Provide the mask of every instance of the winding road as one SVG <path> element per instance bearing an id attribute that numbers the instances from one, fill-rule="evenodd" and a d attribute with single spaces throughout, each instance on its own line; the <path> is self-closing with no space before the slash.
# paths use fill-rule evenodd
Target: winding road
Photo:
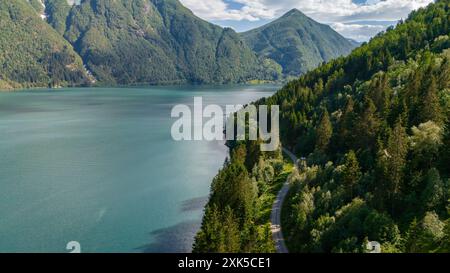
<path id="1" fill-rule="evenodd" d="M 281 226 L 281 212 L 284 201 L 287 195 L 290 188 L 289 179 L 287 179 L 282 188 L 279 192 L 273 205 L 271 215 L 271 229 L 273 238 L 277 252 L 278 253 L 289 253 L 288 249 L 286 246 Z M 297 165 L 298 158 L 291 152 L 283 147 L 283 152 L 288 155 L 293 162 L 296 169 Z"/>

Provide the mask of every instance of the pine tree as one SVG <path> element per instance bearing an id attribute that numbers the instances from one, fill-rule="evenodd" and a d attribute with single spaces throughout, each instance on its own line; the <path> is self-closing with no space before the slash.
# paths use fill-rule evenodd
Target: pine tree
<path id="1" fill-rule="evenodd" d="M 224 241 L 225 245 L 224 250 L 225 253 L 238 253 L 240 250 L 240 239 L 239 226 L 237 220 L 236 220 L 232 209 L 228 206 L 225 210 L 223 219 Z"/>
<path id="2" fill-rule="evenodd" d="M 357 184 L 361 177 L 361 170 L 355 153 L 352 149 L 345 157 L 344 169 L 343 170 L 342 177 L 343 183 L 345 186 L 347 190 L 347 192 L 351 199 L 355 198 L 354 197 L 354 191 Z"/>
<path id="3" fill-rule="evenodd" d="M 387 165 L 388 173 L 388 179 L 390 183 L 390 189 L 392 194 L 396 195 L 400 192 L 400 188 L 404 175 L 404 170 L 406 163 L 406 158 L 408 151 L 408 137 L 405 129 L 402 125 L 401 121 L 398 121 L 395 126 L 389 138 L 387 148 L 386 155 L 388 158 L 388 167 Z"/>
<path id="4" fill-rule="evenodd" d="M 253 217 L 254 211 L 254 205 L 257 189 L 253 182 L 249 177 L 246 167 L 241 163 L 232 162 L 231 164 L 222 170 L 212 183 L 212 194 L 210 198 L 210 204 L 216 204 L 219 210 L 224 211 L 228 205 L 233 211 L 239 222 L 241 228 Z"/>
<path id="5" fill-rule="evenodd" d="M 433 168 L 428 171 L 425 180 L 426 187 L 422 194 L 422 203 L 424 208 L 428 210 L 435 210 L 441 207 L 442 208 L 444 204 L 445 192 L 445 187 L 443 182 L 440 177 L 439 170 Z"/>
<path id="6" fill-rule="evenodd" d="M 405 241 L 404 252 L 409 253 L 417 253 L 419 250 L 418 243 L 419 235 L 419 225 L 417 219 L 415 218 L 411 223 L 406 233 L 405 237 Z"/>
<path id="7" fill-rule="evenodd" d="M 338 139 L 339 147 L 337 148 L 341 151 L 344 150 L 348 150 L 353 142 L 353 129 L 355 121 L 354 105 L 354 101 L 351 96 L 347 102 L 343 115 L 339 124 L 339 128 Z"/>
<path id="8" fill-rule="evenodd" d="M 420 108 L 419 115 L 419 123 L 424 123 L 430 121 L 432 121 L 438 124 L 441 124 L 443 120 L 443 115 L 440 104 L 438 95 L 438 91 L 436 81 L 436 77 L 432 76 L 428 85 L 425 90 L 423 97 L 423 101 Z"/>
<path id="9" fill-rule="evenodd" d="M 314 86 L 314 94 L 317 96 L 321 96 L 323 94 L 324 88 L 324 84 L 322 79 L 320 78 Z"/>
<path id="10" fill-rule="evenodd" d="M 391 89 L 389 85 L 388 78 L 388 77 L 385 73 L 381 73 L 375 77 L 372 82 L 370 88 L 370 94 L 371 98 L 379 111 L 385 115 L 387 111 L 389 106 Z"/>
<path id="11" fill-rule="evenodd" d="M 331 138 L 333 133 L 333 129 L 328 112 L 329 111 L 325 110 L 322 115 L 321 120 L 316 130 L 316 149 L 321 152 L 325 153 L 330 143 Z"/>
<path id="12" fill-rule="evenodd" d="M 201 230 L 197 234 L 193 248 L 193 253 L 215 253 L 220 252 L 224 250 L 224 235 L 223 231 L 221 218 L 220 213 L 217 206 L 213 204 L 212 206 L 208 206 L 205 210 L 205 213 Z"/>
<path id="13" fill-rule="evenodd" d="M 366 97 L 364 103 L 363 107 L 363 111 L 360 117 L 357 122 L 356 126 L 355 139 L 356 148 L 365 149 L 369 147 L 374 147 L 376 142 L 376 138 L 378 131 L 380 127 L 380 121 L 377 115 L 377 111 L 376 107 L 373 102 L 370 98 Z"/>
<path id="14" fill-rule="evenodd" d="M 377 197 L 376 200 L 380 209 L 384 209 L 388 202 L 390 205 L 390 211 L 393 216 L 395 212 L 395 205 L 401 192 L 401 186 L 404 179 L 407 160 L 408 148 L 408 135 L 406 134 L 406 130 L 402 125 L 401 119 L 399 119 L 396 124 L 393 130 L 389 132 L 387 145 L 383 145 L 381 141 L 378 146 L 378 152 L 376 164 L 376 180 L 378 186 L 376 190 Z"/>

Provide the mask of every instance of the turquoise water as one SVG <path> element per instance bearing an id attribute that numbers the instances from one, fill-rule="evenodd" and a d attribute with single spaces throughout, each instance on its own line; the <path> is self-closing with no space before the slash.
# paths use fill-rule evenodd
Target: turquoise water
<path id="1" fill-rule="evenodd" d="M 79 241 L 82 252 L 189 252 L 201 220 L 203 207 L 207 199 L 211 182 L 227 155 L 227 150 L 223 142 L 176 142 L 171 139 L 170 130 L 174 120 L 170 116 L 171 108 L 177 104 L 193 105 L 193 96 L 202 96 L 205 104 L 244 104 L 272 94 L 277 86 L 224 86 L 218 87 L 95 88 L 27 91 L 0 94 L 0 252 L 67 252 L 66 246 L 69 241 Z"/>

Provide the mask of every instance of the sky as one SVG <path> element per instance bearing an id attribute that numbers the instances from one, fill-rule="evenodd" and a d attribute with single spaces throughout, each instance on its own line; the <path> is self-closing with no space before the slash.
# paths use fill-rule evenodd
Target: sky
<path id="1" fill-rule="evenodd" d="M 239 32 L 245 31 L 262 25 L 274 20 L 293 8 L 297 8 L 308 16 L 321 23 L 329 24 L 333 28 L 344 36 L 361 42 L 366 41 L 381 31 L 403 19 L 412 11 L 425 6 L 434 1 L 432 0 L 180 0 L 183 4 L 194 12 L 198 16 L 209 21 L 225 27 L 231 27 Z"/>

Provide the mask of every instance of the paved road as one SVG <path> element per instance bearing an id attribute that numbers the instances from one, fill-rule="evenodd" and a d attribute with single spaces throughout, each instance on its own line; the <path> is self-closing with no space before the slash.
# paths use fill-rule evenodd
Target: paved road
<path id="1" fill-rule="evenodd" d="M 272 208 L 271 217 L 271 227 L 273 239 L 274 240 L 277 253 L 289 253 L 285 243 L 281 227 L 281 212 L 282 206 L 287 195 L 289 190 L 290 186 L 288 179 L 287 179 L 281 190 L 280 190 L 274 203 Z M 296 156 L 291 152 L 283 147 L 283 152 L 288 155 L 293 162 L 295 167 L 298 160 Z"/>

